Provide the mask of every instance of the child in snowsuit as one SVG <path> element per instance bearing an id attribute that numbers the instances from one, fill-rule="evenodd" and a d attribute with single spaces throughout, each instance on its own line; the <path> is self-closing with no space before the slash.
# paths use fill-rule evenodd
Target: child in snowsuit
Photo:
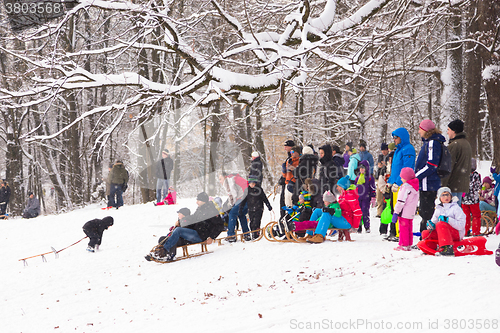
<path id="1" fill-rule="evenodd" d="M 169 187 L 167 196 L 165 197 L 163 201 L 156 203 L 153 204 L 156 206 L 167 205 L 171 205 L 176 204 L 176 191 L 172 188 L 174 187 Z"/>
<path id="2" fill-rule="evenodd" d="M 350 180 L 348 175 L 338 180 L 336 189 L 340 194 L 338 201 L 340 205 L 342 212 L 342 216 L 344 217 L 354 230 L 359 227 L 362 216 L 362 212 L 359 205 L 358 196 L 355 185 L 351 185 Z M 339 241 L 343 240 L 344 236 L 346 240 L 351 240 L 349 230 L 341 230 L 339 233 Z"/>
<path id="3" fill-rule="evenodd" d="M 370 233 L 370 206 L 371 198 L 375 197 L 376 193 L 375 192 L 376 188 L 374 179 L 369 171 L 370 169 L 369 162 L 366 160 L 362 160 L 358 166 L 359 170 L 359 174 L 356 178 L 355 181 L 357 192 L 359 196 L 358 200 L 363 216 L 363 224 L 367 233 Z M 358 229 L 358 233 L 362 233 L 362 226 L 360 225 Z"/>
<path id="4" fill-rule="evenodd" d="M 413 169 L 406 167 L 401 170 L 400 176 L 403 183 L 399 190 L 396 204 L 395 204 L 392 223 L 396 223 L 399 218 L 399 230 L 400 234 L 399 241 L 399 246 L 394 249 L 398 251 L 410 251 L 413 240 L 413 228 L 412 224 L 418 203 L 419 197 L 419 180 L 415 176 Z"/>
<path id="5" fill-rule="evenodd" d="M 265 203 L 269 211 L 271 211 L 272 207 L 268 199 L 263 190 L 259 185 L 259 180 L 255 178 L 249 178 L 248 183 L 249 187 L 245 191 L 244 198 L 239 207 L 239 214 L 242 214 L 246 204 L 248 208 L 248 213 L 250 221 L 250 230 L 253 231 L 252 235 L 255 240 L 260 236 L 260 231 L 259 231 Z M 251 234 L 245 234 L 244 237 L 247 241 L 251 240 Z"/>
<path id="6" fill-rule="evenodd" d="M 94 252 L 99 249 L 99 247 L 102 241 L 103 232 L 113 225 L 114 221 L 111 216 L 107 216 L 102 219 L 94 219 L 85 223 L 83 227 L 83 231 L 90 239 L 88 244 L 87 251 Z"/>
<path id="7" fill-rule="evenodd" d="M 350 230 L 351 226 L 343 216 L 340 206 L 334 194 L 327 190 L 323 195 L 324 207 L 315 209 L 311 217 L 311 221 L 318 221 L 313 235 L 313 231 L 307 231 L 307 235 L 303 238 L 299 238 L 299 242 L 320 243 L 324 242 L 328 228 L 334 228 Z"/>
<path id="8" fill-rule="evenodd" d="M 461 207 L 464 212 L 466 217 L 465 234 L 466 236 L 470 236 L 471 232 L 470 230 L 472 225 L 472 235 L 477 237 L 480 233 L 481 225 L 481 213 L 479 203 L 479 195 L 482 187 L 481 178 L 479 174 L 476 170 L 477 165 L 476 161 L 473 157 L 471 160 L 471 168 L 469 188 L 469 192 L 464 194 Z M 471 222 L 471 214 L 472 216 L 472 224 Z"/>
<path id="9" fill-rule="evenodd" d="M 424 230 L 422 233 L 422 240 L 429 239 L 434 240 L 438 240 L 439 244 L 440 250 L 436 255 L 449 256 L 454 256 L 453 242 L 462 240 L 465 234 L 465 228 L 466 218 L 464 213 L 458 203 L 458 198 L 454 197 L 452 198 L 451 189 L 447 187 L 442 187 L 437 191 L 436 207 L 432 219 L 428 221 L 427 226 L 428 230 Z"/>

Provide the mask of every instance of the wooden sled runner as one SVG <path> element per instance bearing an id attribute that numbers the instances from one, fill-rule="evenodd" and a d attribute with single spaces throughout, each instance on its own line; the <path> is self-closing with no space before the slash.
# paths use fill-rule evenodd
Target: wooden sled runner
<path id="1" fill-rule="evenodd" d="M 272 231 L 277 229 L 275 228 L 278 226 L 278 222 L 273 221 L 268 224 L 264 228 L 264 233 L 263 231 L 264 236 L 268 241 L 275 242 L 300 242 L 299 237 L 295 231 L 284 230 L 284 236 L 277 236 L 275 232 Z M 328 235 L 335 231 L 339 232 L 344 229 L 330 228 L 328 230 Z M 313 231 L 316 229 L 303 229 L 305 230 L 300 230 L 300 232 Z M 325 242 L 326 241 L 336 242 L 338 240 L 334 240 L 325 238 Z"/>
<path id="2" fill-rule="evenodd" d="M 478 255 L 490 255 L 494 253 L 486 249 L 485 245 L 486 243 L 486 238 L 481 236 L 469 238 L 454 243 L 453 246 L 455 256 Z M 430 255 L 434 255 L 438 252 L 439 245 L 437 240 L 422 240 L 416 245 L 425 253 Z"/>
<path id="3" fill-rule="evenodd" d="M 183 255 L 179 257 L 176 257 L 172 260 L 166 260 L 161 258 L 156 255 L 163 248 L 163 244 L 156 245 L 145 258 L 148 261 L 153 261 L 159 263 L 170 263 L 191 258 L 197 257 L 214 252 L 212 251 L 208 251 L 207 246 L 207 242 L 206 241 L 199 243 L 187 244 L 176 248 L 182 248 Z M 197 245 L 201 246 L 201 251 L 197 253 L 191 254 L 189 252 L 189 247 L 193 246 L 197 246 Z"/>

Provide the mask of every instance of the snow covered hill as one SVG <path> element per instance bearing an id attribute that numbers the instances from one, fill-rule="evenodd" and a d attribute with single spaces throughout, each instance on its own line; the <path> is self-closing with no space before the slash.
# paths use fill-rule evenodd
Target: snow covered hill
<path id="1" fill-rule="evenodd" d="M 154 207 L 152 203 L 125 207 L 118 210 L 102 211 L 97 205 L 60 215 L 44 216 L 29 220 L 15 219 L 0 222 L 1 260 L 0 284 L 2 289 L 0 304 L 1 331 L 10 333 L 55 332 L 240 332 L 345 331 L 368 332 L 391 330 L 397 332 L 497 332 L 499 325 L 497 285 L 500 277 L 500 268 L 494 263 L 494 256 L 470 256 L 451 258 L 424 256 L 420 251 L 400 252 L 392 250 L 398 244 L 381 240 L 378 234 L 378 219 L 373 219 L 372 234 L 353 234 L 354 242 L 326 242 L 322 244 L 273 243 L 263 239 L 259 241 L 209 246 L 212 254 L 168 264 L 161 264 L 145 261 L 144 257 L 174 222 L 178 208 L 186 206 L 194 210 L 194 199 L 181 199 L 178 205 Z M 46 255 L 46 263 L 39 257 L 27 260 L 27 267 L 18 259 L 49 251 L 51 246 L 58 250 L 70 245 L 85 236 L 81 228 L 86 221 L 108 215 L 114 216 L 115 225 L 104 233 L 101 250 L 95 253 L 86 252 L 87 239 L 61 252 L 57 260 L 53 254 Z M 488 250 L 495 250 L 500 240 L 500 236 L 489 236 L 487 245 Z M 416 217 L 413 229 L 417 231 L 420 218 Z M 271 221 L 267 210 L 262 221 Z M 278 209 L 278 199 L 273 206 Z"/>

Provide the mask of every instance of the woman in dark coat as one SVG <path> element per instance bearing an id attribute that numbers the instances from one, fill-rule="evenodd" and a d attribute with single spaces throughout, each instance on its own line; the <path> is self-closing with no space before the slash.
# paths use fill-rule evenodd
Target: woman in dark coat
<path id="1" fill-rule="evenodd" d="M 83 228 L 84 233 L 91 239 L 88 244 L 87 251 L 91 252 L 95 252 L 95 250 L 98 250 L 100 244 L 101 244 L 103 232 L 113 225 L 114 220 L 110 215 L 102 219 L 94 219 L 85 223 Z"/>
<path id="2" fill-rule="evenodd" d="M 300 157 L 298 165 L 293 172 L 294 178 L 295 176 L 296 182 L 295 189 L 300 190 L 305 181 L 305 179 L 309 178 L 313 179 L 315 175 L 317 168 L 318 160 L 318 156 L 314 155 L 313 149 L 308 146 L 305 146 L 302 151 L 302 155 Z M 296 194 L 298 199 L 298 192 L 297 194 Z"/>

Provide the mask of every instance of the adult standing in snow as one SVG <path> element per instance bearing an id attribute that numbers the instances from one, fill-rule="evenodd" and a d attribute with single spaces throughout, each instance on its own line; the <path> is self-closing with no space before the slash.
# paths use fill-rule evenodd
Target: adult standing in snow
<path id="1" fill-rule="evenodd" d="M 247 211 L 247 207 L 243 207 L 240 211 L 240 205 L 243 199 L 244 194 L 244 190 L 241 186 L 236 183 L 235 178 L 236 176 L 229 176 L 227 173 L 223 172 L 219 177 L 220 184 L 224 187 L 227 192 L 229 197 L 228 200 L 230 208 L 229 213 L 229 217 L 227 235 L 228 236 L 227 241 L 232 242 L 236 242 L 235 229 L 236 225 L 238 219 L 244 233 L 249 231 L 246 217 Z"/>
<path id="2" fill-rule="evenodd" d="M 101 219 L 94 219 L 85 223 L 83 227 L 83 231 L 90 239 L 88 244 L 87 251 L 94 252 L 99 249 L 102 241 L 103 232 L 113 225 L 114 221 L 112 216 L 108 216 Z"/>
<path id="3" fill-rule="evenodd" d="M 419 214 L 422 219 L 420 226 L 420 233 L 427 229 L 427 221 L 431 219 L 435 208 L 434 202 L 436 198 L 437 191 L 441 186 L 441 179 L 437 173 L 437 169 L 440 163 L 442 150 L 442 144 L 446 141 L 440 130 L 436 128 L 435 124 L 430 119 L 425 119 L 420 123 L 418 132 L 422 139 L 423 144 L 416 161 L 415 169 L 416 173 L 415 176 L 419 181 Z"/>
<path id="4" fill-rule="evenodd" d="M 391 203 L 391 207 L 394 207 L 396 199 L 394 196 L 396 196 L 400 186 L 402 185 L 402 181 L 400 175 L 401 170 L 406 167 L 414 169 L 415 165 L 415 160 L 416 154 L 415 149 L 412 144 L 411 146 L 409 133 L 406 128 L 401 127 L 392 132 L 392 135 L 396 149 L 391 164 L 391 175 L 387 182 L 387 192 L 389 192 Z M 390 223 L 390 234 L 387 240 L 396 241 L 400 240 L 396 236 L 396 232 L 395 223 Z M 382 235 L 387 234 L 387 224 L 381 224 L 379 230 Z M 393 195 L 390 195 L 392 191 Z"/>
<path id="5" fill-rule="evenodd" d="M 11 192 L 10 188 L 8 184 L 4 179 L 1 183 L 0 190 L 0 215 L 5 215 L 6 213 L 6 208 L 8 203 L 9 203 Z"/>
<path id="6" fill-rule="evenodd" d="M 248 178 L 256 179 L 258 183 L 259 187 L 260 186 L 262 185 L 263 177 L 263 166 L 259 152 L 256 151 L 252 152 L 251 157 L 252 158 L 249 170 L 249 174 Z"/>
<path id="7" fill-rule="evenodd" d="M 385 206 L 384 196 L 385 186 L 385 175 L 386 175 L 389 162 L 389 149 L 387 143 L 381 143 L 381 152 L 378 156 L 377 162 L 377 166 L 375 170 L 375 180 L 377 184 L 376 197 L 377 212 L 376 216 L 380 217 Z M 384 190 L 380 190 L 381 187 Z"/>
<path id="8" fill-rule="evenodd" d="M 292 140 L 287 140 L 284 144 L 284 149 L 287 153 L 287 157 L 285 161 L 282 165 L 282 176 L 279 181 L 279 185 L 281 186 L 280 203 L 280 217 L 282 218 L 286 215 L 286 211 L 281 208 L 285 206 L 285 201 L 286 179 L 286 166 L 289 159 L 291 159 L 291 151 L 295 145 L 294 141 Z"/>
<path id="9" fill-rule="evenodd" d="M 298 196 L 306 179 L 314 179 L 316 173 L 318 161 L 319 158 L 314 153 L 313 149 L 309 146 L 305 146 L 302 150 L 302 154 L 299 158 L 299 162 L 297 166 L 293 171 L 293 175 L 296 180 L 294 195 L 296 198 L 293 202 L 298 202 Z"/>
<path id="10" fill-rule="evenodd" d="M 328 144 L 319 147 L 319 158 L 320 165 L 318 175 L 319 173 L 319 179 L 321 186 L 321 194 L 327 191 L 335 191 L 335 186 L 338 180 L 343 177 L 343 167 L 344 159 L 339 153 L 340 148 L 337 146 L 331 146 Z"/>
<path id="11" fill-rule="evenodd" d="M 449 139 L 449 143 L 448 148 L 450 152 L 452 161 L 452 169 L 450 175 L 442 179 L 442 187 L 446 186 L 450 188 L 452 192 L 452 195 L 458 198 L 458 204 L 461 205 L 462 198 L 462 194 L 469 191 L 469 182 L 471 166 L 472 153 L 472 149 L 468 141 L 464 132 L 464 124 L 461 120 L 457 119 L 449 123 L 448 126 L 447 132 Z"/>
<path id="12" fill-rule="evenodd" d="M 126 190 L 129 177 L 128 171 L 126 170 L 122 161 L 117 160 L 108 176 L 108 180 L 110 184 L 110 199 L 108 203 L 108 208 L 115 207 L 117 209 L 123 205 L 123 199 L 122 194 Z"/>
<path id="13" fill-rule="evenodd" d="M 173 168 L 173 160 L 169 156 L 169 150 L 165 148 L 162 152 L 162 159 L 157 162 L 156 167 L 156 175 L 157 179 L 156 188 L 156 195 L 157 203 L 162 202 L 164 198 L 168 195 L 169 183 L 170 175 Z"/>
<path id="14" fill-rule="evenodd" d="M 23 218 L 32 218 L 37 217 L 40 213 L 40 203 L 38 199 L 34 196 L 33 192 L 29 192 L 28 195 L 28 200 L 25 208 L 23 212 Z"/>
<path id="15" fill-rule="evenodd" d="M 351 154 L 349 153 L 352 149 L 353 147 L 353 143 L 351 142 L 347 142 L 345 146 L 344 152 L 343 155 L 344 162 L 343 166 L 344 170 L 344 174 L 347 174 L 348 170 L 348 167 L 350 159 Z"/>

